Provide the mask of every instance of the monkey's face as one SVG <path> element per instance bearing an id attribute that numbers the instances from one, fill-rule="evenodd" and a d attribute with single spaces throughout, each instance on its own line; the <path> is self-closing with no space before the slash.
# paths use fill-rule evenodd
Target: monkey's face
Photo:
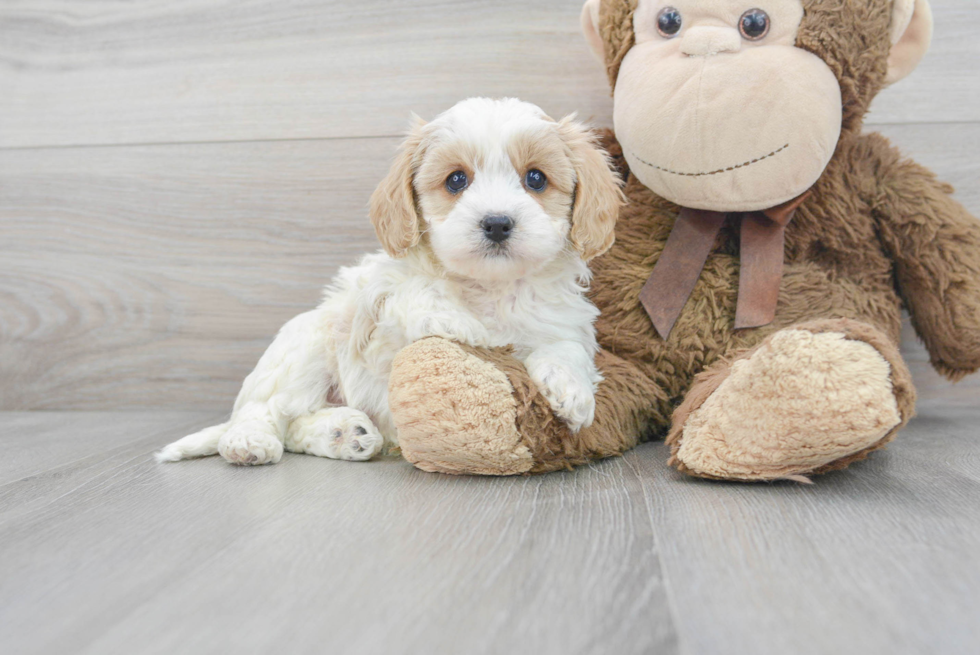
<path id="1" fill-rule="evenodd" d="M 800 0 L 639 0 L 634 15 L 635 45 L 623 59 L 615 89 L 614 125 L 632 174 L 653 191 L 682 206 L 719 211 L 745 211 L 765 209 L 799 196 L 818 180 L 833 155 L 842 130 L 841 91 L 836 76 L 822 59 L 794 45 L 804 11 Z"/>

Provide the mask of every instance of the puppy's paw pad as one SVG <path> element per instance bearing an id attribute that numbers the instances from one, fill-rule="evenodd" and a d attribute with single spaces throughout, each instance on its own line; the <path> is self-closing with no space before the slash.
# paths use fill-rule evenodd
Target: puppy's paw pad
<path id="1" fill-rule="evenodd" d="M 337 458 L 349 461 L 367 461 L 382 451 L 384 441 L 383 438 L 371 421 L 365 416 L 362 420 L 356 419 L 346 422 L 346 425 L 334 429 L 331 434 L 331 438 L 335 444 L 338 454 Z"/>
<path id="2" fill-rule="evenodd" d="M 279 462 L 283 452 L 283 445 L 276 435 L 270 433 L 253 424 L 247 423 L 242 425 L 232 427 L 221 439 L 218 446 L 219 453 L 224 459 L 233 464 L 247 466 L 255 466 Z"/>
<path id="3" fill-rule="evenodd" d="M 349 461 L 366 461 L 380 453 L 384 445 L 384 439 L 369 417 L 362 412 L 348 408 L 332 408 L 298 420 L 291 429 L 290 449 L 319 456 Z"/>

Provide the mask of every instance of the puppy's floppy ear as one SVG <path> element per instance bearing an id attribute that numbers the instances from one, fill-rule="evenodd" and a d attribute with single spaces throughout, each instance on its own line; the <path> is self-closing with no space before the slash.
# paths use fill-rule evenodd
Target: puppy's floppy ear
<path id="1" fill-rule="evenodd" d="M 369 214 L 377 235 L 384 249 L 391 257 L 398 258 L 404 256 L 408 250 L 418 244 L 421 234 L 419 216 L 413 183 L 415 172 L 422 153 L 422 129 L 425 124 L 421 119 L 415 116 L 408 136 L 401 145 L 388 175 L 378 186 L 371 196 Z"/>
<path id="2" fill-rule="evenodd" d="M 596 137 L 587 127 L 575 121 L 575 116 L 569 116 L 558 123 L 559 133 L 565 144 L 575 171 L 577 180 L 572 215 L 572 223 L 570 237 L 573 245 L 581 254 L 584 260 L 588 261 L 602 254 L 612 246 L 615 236 L 614 231 L 620 208 L 627 202 L 621 190 L 621 180 L 614 171 L 607 153 L 598 146 Z"/>

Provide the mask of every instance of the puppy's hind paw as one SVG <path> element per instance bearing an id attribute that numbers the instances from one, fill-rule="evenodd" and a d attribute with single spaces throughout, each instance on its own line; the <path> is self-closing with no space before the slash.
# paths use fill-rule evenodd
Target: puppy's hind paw
<path id="1" fill-rule="evenodd" d="M 248 466 L 255 466 L 279 462 L 283 453 L 283 445 L 277 436 L 264 429 L 260 422 L 247 422 L 232 427 L 221 438 L 218 445 L 218 451 L 224 459 L 233 464 Z"/>
<path id="2" fill-rule="evenodd" d="M 384 445 L 384 438 L 369 417 L 363 412 L 347 407 L 336 407 L 322 410 L 312 415 L 299 418 L 290 425 L 286 443 L 286 448 L 292 452 L 305 453 L 327 458 L 351 461 L 366 461 L 380 453 Z"/>

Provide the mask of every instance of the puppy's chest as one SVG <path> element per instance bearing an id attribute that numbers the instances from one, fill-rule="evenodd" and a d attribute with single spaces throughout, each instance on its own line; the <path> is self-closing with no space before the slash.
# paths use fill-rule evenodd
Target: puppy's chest
<path id="1" fill-rule="evenodd" d="M 462 301 L 463 307 L 485 326 L 491 337 L 491 346 L 501 346 L 539 340 L 541 333 L 546 332 L 541 323 L 541 319 L 547 312 L 541 299 L 527 296 L 535 296 L 533 292 L 522 292 L 518 289 L 496 295 L 474 293 L 464 294 Z"/>
<path id="2" fill-rule="evenodd" d="M 472 294 L 463 298 L 463 308 L 470 313 L 487 328 L 491 336 L 502 338 L 506 335 L 518 331 L 523 332 L 532 327 L 528 309 L 515 292 L 502 294 L 498 297 L 488 297 L 484 295 Z"/>

